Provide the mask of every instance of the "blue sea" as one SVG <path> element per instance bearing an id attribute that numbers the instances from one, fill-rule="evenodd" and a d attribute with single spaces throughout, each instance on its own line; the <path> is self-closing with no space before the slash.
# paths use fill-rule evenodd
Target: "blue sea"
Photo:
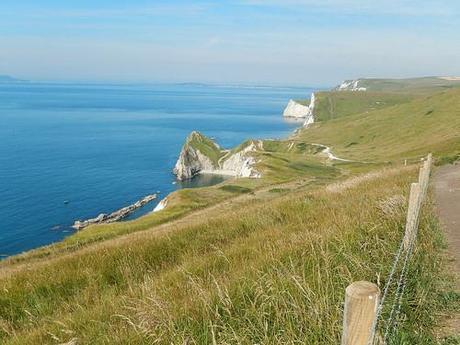
<path id="1" fill-rule="evenodd" d="M 282 119 L 282 110 L 290 98 L 309 98 L 312 90 L 308 88 L 278 87 L 216 86 L 196 84 L 148 85 L 73 84 L 63 83 L 2 83 L 0 87 L 0 256 L 8 256 L 60 240 L 73 233 L 71 226 L 75 220 L 92 218 L 103 212 L 108 213 L 133 203 L 145 196 L 160 191 L 159 198 L 136 212 L 131 218 L 150 212 L 163 197 L 178 188 L 203 186 L 220 182 L 220 177 L 198 178 L 184 184 L 174 184 L 175 178 L 171 172 L 186 136 L 194 129 L 216 139 L 222 147 L 232 147 L 249 138 L 276 138 L 288 136 L 300 124 Z"/>

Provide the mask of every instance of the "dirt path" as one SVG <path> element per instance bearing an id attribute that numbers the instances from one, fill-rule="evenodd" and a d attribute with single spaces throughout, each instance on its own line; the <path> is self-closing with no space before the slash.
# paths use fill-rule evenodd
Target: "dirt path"
<path id="1" fill-rule="evenodd" d="M 456 277 L 456 291 L 460 293 L 460 165 L 448 165 L 437 169 L 434 175 L 434 193 L 437 206 L 437 211 L 444 229 L 448 243 L 448 250 L 450 255 L 453 259 L 452 264 L 452 269 Z M 457 314 L 447 321 L 446 327 L 445 331 L 447 335 L 460 333 L 460 315 Z"/>
<path id="2" fill-rule="evenodd" d="M 448 246 L 449 252 L 455 260 L 452 265 L 456 272 L 456 273 L 460 275 L 460 165 L 448 165 L 440 168 L 435 172 L 434 179 L 434 189 L 437 206 L 437 210 L 445 231 L 448 242 Z M 460 283 L 457 278 L 457 287 L 460 288 Z"/>

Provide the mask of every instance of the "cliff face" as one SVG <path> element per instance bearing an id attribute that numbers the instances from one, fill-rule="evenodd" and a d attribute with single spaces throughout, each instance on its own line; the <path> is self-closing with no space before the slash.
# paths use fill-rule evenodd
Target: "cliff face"
<path id="1" fill-rule="evenodd" d="M 308 106 L 303 105 L 291 99 L 286 107 L 283 113 L 283 116 L 286 117 L 303 118 L 307 116 L 309 112 L 310 111 Z"/>
<path id="2" fill-rule="evenodd" d="M 222 152 L 218 145 L 208 138 L 196 131 L 193 131 L 187 138 L 185 143 L 183 146 L 173 172 L 179 180 L 183 180 L 191 178 L 203 170 L 210 171 L 217 169 L 218 165 L 218 159 L 222 156 Z"/>
<path id="3" fill-rule="evenodd" d="M 256 164 L 256 159 L 250 154 L 259 150 L 263 150 L 263 142 L 251 140 L 246 142 L 236 149 L 230 152 L 222 159 L 220 163 L 221 167 L 224 171 L 233 171 L 235 176 L 239 177 L 260 178 L 261 174 L 254 169 L 254 165 Z"/>
<path id="4" fill-rule="evenodd" d="M 364 91 L 368 90 L 364 87 L 359 86 L 361 80 L 359 79 L 355 80 L 347 80 L 343 81 L 340 85 L 335 88 L 334 90 L 339 91 Z"/>
<path id="5" fill-rule="evenodd" d="M 255 169 L 256 159 L 250 154 L 262 148 L 262 142 L 258 141 L 249 141 L 232 150 L 222 150 L 215 142 L 198 132 L 194 131 L 188 137 L 181 151 L 173 172 L 179 180 L 184 180 L 189 179 L 200 173 L 218 174 L 229 175 L 239 177 L 246 177 L 257 178 L 261 176 Z"/>
<path id="6" fill-rule="evenodd" d="M 309 109 L 309 111 L 305 119 L 303 126 L 306 127 L 311 124 L 314 123 L 314 110 L 315 106 L 316 98 L 314 93 L 312 93 L 310 103 L 308 107 Z"/>
<path id="7" fill-rule="evenodd" d="M 301 105 L 303 104 L 298 103 L 291 99 L 285 109 L 283 113 L 283 117 L 304 118 L 305 120 L 304 125 L 305 127 L 314 122 L 315 93 L 312 94 L 309 106 Z"/>

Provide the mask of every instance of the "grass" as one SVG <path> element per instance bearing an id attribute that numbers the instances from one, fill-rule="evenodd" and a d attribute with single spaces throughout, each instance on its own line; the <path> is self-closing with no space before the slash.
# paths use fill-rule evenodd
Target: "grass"
<path id="1" fill-rule="evenodd" d="M 220 189 L 226 191 L 234 193 L 250 193 L 253 191 L 249 188 L 236 185 L 225 185 L 221 187 L 220 188 Z"/>
<path id="2" fill-rule="evenodd" d="M 315 116 L 315 121 L 325 121 L 347 116 L 353 114 L 366 112 L 385 108 L 390 106 L 409 102 L 417 97 L 410 94 L 400 93 L 368 92 L 321 92 L 316 93 Z"/>
<path id="3" fill-rule="evenodd" d="M 65 342 L 75 337 L 82 343 L 101 344 L 159 344 L 182 343 L 188 339 L 189 344 L 220 343 L 263 344 L 296 343 L 323 344 L 339 342 L 344 288 L 352 281 L 365 279 L 376 282 L 378 276 L 386 276 L 402 235 L 405 211 L 405 205 L 388 214 L 384 202 L 396 195 L 407 194 L 409 183 L 416 178 L 416 170 L 410 169 L 383 171 L 369 178 L 362 178 L 347 184 L 336 184 L 324 189 L 280 197 L 264 204 L 246 204 L 225 214 L 214 214 L 193 223 L 184 225 L 167 235 L 147 233 L 134 237 L 105 243 L 99 246 L 20 271 L 2 279 L 2 291 L 0 296 L 1 338 L 3 344 L 28 344 Z M 439 316 L 433 312 L 433 303 L 439 311 L 438 301 L 443 292 L 437 290 L 441 264 L 439 233 L 432 211 L 428 204 L 421 223 L 421 236 L 411 273 L 409 302 L 423 300 L 416 309 L 404 309 L 406 318 L 405 331 L 418 343 L 428 344 L 434 336 L 431 331 Z"/>
<path id="4" fill-rule="evenodd" d="M 365 87 L 368 91 L 385 92 L 392 92 L 418 94 L 431 94 L 435 92 L 439 92 L 458 87 L 460 86 L 460 81 L 455 81 L 443 79 L 436 77 L 424 77 L 420 78 L 394 79 L 360 79 L 359 87 Z"/>
<path id="5" fill-rule="evenodd" d="M 133 221 L 89 227 L 59 243 L 5 260 L 0 265 L 0 344 L 58 344 L 77 339 L 79 344 L 331 344 L 340 342 L 344 289 L 352 281 L 367 280 L 384 285 L 403 232 L 409 184 L 417 179 L 417 169 L 410 165 L 428 151 L 434 151 L 438 164 L 456 161 L 459 151 L 460 89 L 429 95 L 406 95 L 348 92 L 319 94 L 319 122 L 285 140 L 265 140 L 255 156 L 262 179 L 233 179 L 216 186 L 178 191 L 169 196 L 167 209 Z M 460 299 L 450 285 L 442 250 L 445 246 L 431 202 L 424 204 L 419 239 L 410 270 L 402 311 L 403 321 L 391 342 L 395 344 L 452 344 L 456 339 L 438 339 L 436 330 L 445 314 L 460 312 Z M 197 133 L 187 142 L 217 162 L 223 153 L 211 140 Z M 336 155 L 369 162 L 334 162 L 321 155 L 321 149 L 311 143 L 329 144 Z M 248 145 L 249 140 L 233 150 L 239 150 Z M 403 159 L 408 159 L 409 166 L 402 167 Z M 389 311 L 384 309 L 384 320 Z"/>
<path id="6" fill-rule="evenodd" d="M 294 180 L 297 186 L 312 186 L 324 184 L 340 174 L 339 170 L 332 167 L 325 167 L 316 161 L 297 170 L 285 169 L 288 173 L 283 175 L 282 169 L 273 164 L 271 173 L 263 179 L 249 179 L 245 178 L 234 180 L 230 180 L 215 186 L 202 188 L 184 189 L 173 192 L 168 197 L 168 206 L 160 212 L 151 213 L 134 220 L 107 224 L 93 225 L 79 231 L 60 242 L 39 248 L 7 259 L 0 262 L 0 269 L 14 263 L 27 262 L 34 260 L 41 260 L 62 253 L 74 252 L 85 248 L 86 246 L 121 236 L 128 235 L 136 232 L 143 231 L 180 219 L 195 212 L 220 203 L 229 202 L 240 195 L 257 193 L 257 199 L 264 200 L 274 196 L 263 191 L 273 185 L 288 183 Z M 297 181 L 299 177 L 303 177 L 302 181 Z M 303 157 L 297 157 L 300 161 Z"/>
<path id="7" fill-rule="evenodd" d="M 226 153 L 220 149 L 215 143 L 214 141 L 198 132 L 194 131 L 187 139 L 185 146 L 189 145 L 200 152 L 211 160 L 211 161 L 216 168 L 218 167 L 218 162 L 221 157 Z"/>
<path id="8" fill-rule="evenodd" d="M 350 115 L 314 125 L 300 132 L 295 139 L 306 142 L 319 142 L 331 146 L 337 154 L 347 158 L 365 161 L 387 161 L 397 159 L 416 159 L 430 152 L 440 156 L 460 152 L 460 88 L 416 99 L 402 104 L 387 107 L 383 109 Z"/>

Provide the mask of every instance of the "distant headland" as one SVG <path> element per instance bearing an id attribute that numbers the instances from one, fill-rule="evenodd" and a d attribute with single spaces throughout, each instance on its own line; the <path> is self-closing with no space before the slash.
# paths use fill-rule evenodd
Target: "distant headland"
<path id="1" fill-rule="evenodd" d="M 0 75 L 0 83 L 22 83 L 27 81 L 25 80 L 18 79 L 8 75 Z"/>

